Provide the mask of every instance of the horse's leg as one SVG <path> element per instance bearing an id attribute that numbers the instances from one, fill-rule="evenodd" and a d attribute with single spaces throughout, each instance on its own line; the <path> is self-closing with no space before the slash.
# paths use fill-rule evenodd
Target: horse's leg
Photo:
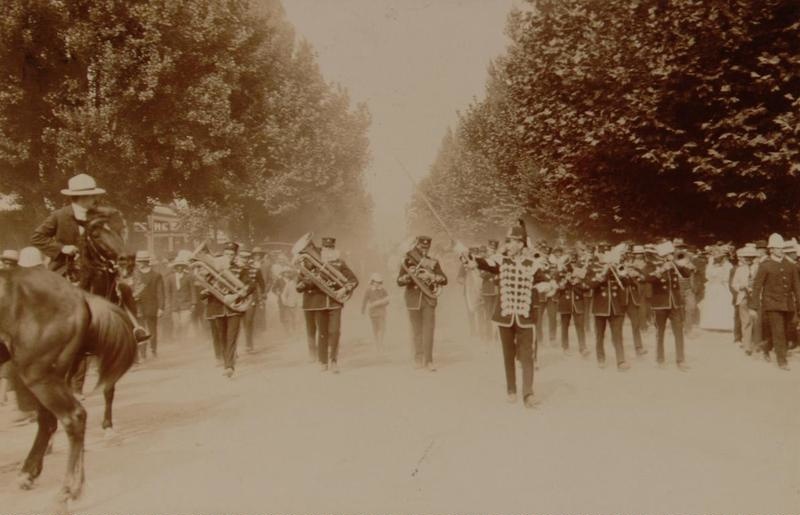
<path id="1" fill-rule="evenodd" d="M 102 424 L 102 428 L 105 430 L 113 430 L 112 410 L 112 406 L 114 398 L 115 390 L 114 384 L 105 386 L 104 391 L 105 406 L 104 417 Z M 106 435 L 109 435 L 108 431 L 106 431 Z"/>
<path id="2" fill-rule="evenodd" d="M 84 481 L 84 473 L 83 462 L 86 421 L 86 411 L 73 394 L 62 377 L 47 377 L 42 380 L 33 384 L 29 387 L 41 404 L 47 409 L 61 422 L 69 441 L 69 452 L 66 475 L 59 499 L 63 502 L 69 499 L 76 499 L 80 496 Z"/>
<path id="3" fill-rule="evenodd" d="M 57 421 L 53 413 L 39 403 L 37 403 L 38 421 L 38 429 L 33 444 L 27 457 L 26 458 L 20 471 L 19 484 L 20 488 L 28 490 L 33 487 L 34 480 L 39 476 L 43 468 L 43 462 L 46 451 L 51 438 L 57 427 Z"/>

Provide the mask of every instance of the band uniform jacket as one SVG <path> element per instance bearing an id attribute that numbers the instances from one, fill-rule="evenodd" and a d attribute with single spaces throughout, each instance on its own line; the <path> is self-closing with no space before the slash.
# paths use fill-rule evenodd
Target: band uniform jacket
<path id="1" fill-rule="evenodd" d="M 655 310 L 681 308 L 684 306 L 683 296 L 681 290 L 680 279 L 688 277 L 691 272 L 691 270 L 676 263 L 674 267 L 671 267 L 659 274 L 656 273 L 657 267 L 652 264 L 648 264 L 643 271 L 646 282 L 651 285 L 652 291 L 650 299 L 650 307 Z"/>
<path id="2" fill-rule="evenodd" d="M 67 256 L 61 253 L 63 245 L 71 245 L 79 247 L 81 241 L 79 223 L 76 219 L 71 205 L 67 205 L 54 211 L 35 229 L 31 238 L 31 244 L 40 250 L 43 254 L 51 259 L 49 267 L 52 270 L 59 270 L 67 265 Z"/>
<path id="3" fill-rule="evenodd" d="M 138 310 L 140 316 L 149 317 L 153 317 L 157 315 L 159 309 L 164 310 L 165 300 L 163 278 L 159 273 L 152 269 L 146 273 L 142 273 L 137 270 L 134 274 L 133 281 L 133 290 Z"/>
<path id="4" fill-rule="evenodd" d="M 753 283 L 753 291 L 750 297 L 750 307 L 755 310 L 770 311 L 793 311 L 800 307 L 800 280 L 796 266 L 785 259 L 779 262 L 771 258 L 759 264 Z"/>
<path id="5" fill-rule="evenodd" d="M 585 311 L 585 295 L 590 288 L 586 282 L 582 280 L 574 283 L 567 282 L 565 274 L 561 274 L 560 281 L 560 285 L 557 294 L 557 309 L 559 314 L 583 314 Z"/>
<path id="6" fill-rule="evenodd" d="M 482 279 L 481 296 L 495 296 L 499 295 L 499 277 L 496 275 L 484 270 L 480 270 L 479 272 Z"/>
<path id="7" fill-rule="evenodd" d="M 515 324 L 522 328 L 533 328 L 536 322 L 536 308 L 535 297 L 540 288 L 536 286 L 549 282 L 549 274 L 540 268 L 533 258 L 523 254 L 514 258 L 507 256 L 499 256 L 489 259 L 479 258 L 475 259 L 479 269 L 498 275 L 500 289 L 499 300 L 496 304 L 492 320 L 498 325 L 504 327 L 511 327 Z"/>
<path id="8" fill-rule="evenodd" d="M 206 300 L 205 318 L 210 319 L 221 317 L 241 316 L 243 313 L 232 310 L 214 296 L 209 292 L 204 290 L 199 297 Z M 243 297 L 253 294 L 254 288 L 253 284 L 248 284 L 247 279 L 247 271 L 234 263 L 230 265 L 228 270 L 247 286 L 242 294 Z"/>
<path id="9" fill-rule="evenodd" d="M 409 275 L 405 271 L 403 266 L 401 265 L 397 279 L 398 286 L 405 287 L 404 297 L 407 310 L 420 310 L 423 302 L 432 307 L 437 307 L 437 298 L 428 296 L 423 293 Z M 442 269 L 438 260 L 428 256 L 425 258 L 432 263 L 430 271 L 433 274 L 435 283 L 441 286 L 445 286 L 448 280 Z M 404 258 L 404 265 L 410 269 L 414 266 L 415 260 L 409 257 L 408 252 Z"/>
<path id="10" fill-rule="evenodd" d="M 298 292 L 303 293 L 302 308 L 305 311 L 330 310 L 343 308 L 343 304 L 332 298 L 321 290 L 312 282 L 302 278 L 297 281 L 296 288 Z M 347 281 L 344 287 L 350 292 L 354 291 L 359 283 L 355 275 L 352 271 L 342 259 L 336 259 L 326 263 L 343 274 Z"/>
<path id="11" fill-rule="evenodd" d="M 167 311 L 174 312 L 190 310 L 197 304 L 197 295 L 193 277 L 188 271 L 184 271 L 179 278 L 177 273 L 173 272 L 167 275 L 164 280 Z"/>
<path id="12" fill-rule="evenodd" d="M 590 270 L 589 275 L 588 284 L 593 291 L 591 309 L 592 314 L 596 316 L 604 316 L 623 315 L 627 306 L 626 299 L 626 287 L 629 282 L 627 278 L 621 277 L 622 287 L 617 281 L 611 271 L 609 271 L 602 275 L 598 275 L 599 269 L 594 271 Z"/>

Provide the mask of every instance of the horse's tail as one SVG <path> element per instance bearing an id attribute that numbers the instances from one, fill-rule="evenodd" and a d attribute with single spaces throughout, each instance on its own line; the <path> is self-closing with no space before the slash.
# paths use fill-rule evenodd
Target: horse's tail
<path id="1" fill-rule="evenodd" d="M 98 386 L 114 385 L 132 366 L 136 358 L 137 347 L 133 332 L 133 326 L 127 315 L 117 306 L 102 298 L 91 295 L 86 295 L 86 302 L 89 308 L 91 319 L 87 334 L 87 339 L 97 358 L 98 366 Z"/>

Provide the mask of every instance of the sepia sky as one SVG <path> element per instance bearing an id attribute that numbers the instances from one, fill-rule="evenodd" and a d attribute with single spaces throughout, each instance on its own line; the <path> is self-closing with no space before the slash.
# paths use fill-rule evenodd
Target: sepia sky
<path id="1" fill-rule="evenodd" d="M 487 66 L 491 59 L 503 52 L 507 44 L 504 30 L 507 13 L 518 0 L 283 0 L 288 19 L 295 26 L 298 36 L 306 38 L 315 48 L 322 71 L 327 80 L 338 82 L 348 89 L 354 102 L 366 102 L 372 115 L 370 138 L 372 161 L 367 173 L 367 184 L 375 203 L 375 221 L 384 242 L 405 237 L 404 209 L 412 190 L 411 183 L 398 164 L 399 159 L 416 179 L 426 175 L 447 127 L 455 124 L 458 110 L 463 110 L 474 96 L 483 97 Z"/>

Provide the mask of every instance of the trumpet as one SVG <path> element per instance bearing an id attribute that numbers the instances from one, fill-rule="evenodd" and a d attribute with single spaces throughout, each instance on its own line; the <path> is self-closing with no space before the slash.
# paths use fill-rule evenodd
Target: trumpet
<path id="1" fill-rule="evenodd" d="M 336 301 L 343 304 L 351 297 L 352 290 L 349 286 L 349 280 L 340 271 L 329 265 L 322 260 L 320 251 L 313 243 L 312 239 L 313 233 L 307 233 L 296 242 L 292 249 L 292 265 L 297 268 L 302 278 L 312 283 L 327 295 Z"/>
<path id="2" fill-rule="evenodd" d="M 243 313 L 251 307 L 253 300 L 252 296 L 248 294 L 248 287 L 235 275 L 229 270 L 223 269 L 216 264 L 214 258 L 208 251 L 206 243 L 202 243 L 193 253 L 189 260 L 189 268 L 197 283 L 204 287 L 208 292 L 232 311 Z"/>

